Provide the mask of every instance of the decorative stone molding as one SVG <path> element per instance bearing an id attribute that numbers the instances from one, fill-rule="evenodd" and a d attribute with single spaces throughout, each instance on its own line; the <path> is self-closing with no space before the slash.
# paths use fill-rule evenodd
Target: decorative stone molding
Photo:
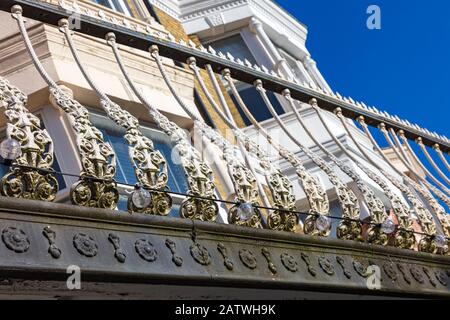
<path id="1" fill-rule="evenodd" d="M 157 7 L 172 17 L 178 20 L 180 19 L 181 12 L 180 11 L 179 5 L 177 0 L 147 0 L 150 4 L 155 6 Z"/>
<path id="2" fill-rule="evenodd" d="M 208 16 L 210 16 L 227 10 L 236 9 L 240 10 L 242 12 L 243 7 L 247 6 L 252 15 L 262 20 L 269 21 L 276 25 L 275 29 L 289 38 L 294 39 L 303 43 L 306 41 L 307 30 L 305 26 L 295 19 L 278 5 L 271 1 L 267 0 L 257 0 L 217 1 L 201 1 L 195 0 L 193 1 L 186 1 L 186 3 L 180 6 L 181 15 L 180 18 L 183 23 Z M 160 2 L 158 1 L 149 1 L 152 2 Z"/>
<path id="3" fill-rule="evenodd" d="M 69 12 L 69 13 L 82 14 L 86 15 L 125 27 L 129 28 L 135 31 L 152 34 L 158 32 L 168 33 L 167 32 L 164 27 L 154 21 L 147 21 L 147 23 L 139 19 L 128 16 L 121 13 L 98 4 L 93 1 L 87 0 L 41 0 L 39 1 L 59 6 Z M 154 2 L 160 2 L 159 0 Z"/>
<path id="4" fill-rule="evenodd" d="M 189 282 L 200 287 L 215 286 L 220 283 L 231 287 L 256 288 L 261 290 L 280 289 L 326 291 L 332 282 L 334 292 L 344 295 L 353 294 L 372 296 L 448 298 L 450 294 L 446 272 L 450 261 L 448 256 L 438 256 L 394 248 L 285 233 L 209 223 L 196 224 L 196 232 L 203 236 L 200 243 L 193 243 L 189 234 L 192 230 L 192 222 L 184 219 L 168 219 L 160 216 L 140 215 L 117 215 L 116 211 L 51 203 L 47 203 L 45 212 L 35 211 L 37 201 L 0 197 L 3 245 L 0 250 L 4 259 L 0 259 L 0 273 L 7 275 L 6 279 L 19 279 L 18 274 L 43 281 L 40 276 L 45 272 L 47 280 L 55 281 L 61 278 L 61 266 L 74 265 L 82 266 L 83 276 L 94 282 L 116 283 L 118 279 L 143 285 L 164 279 L 164 284 Z M 58 245 L 65 251 L 57 260 L 47 254 L 48 246 L 42 235 L 44 219 L 58 236 Z M 369 275 L 367 265 L 379 265 L 382 269 L 380 290 L 374 291 L 368 289 L 365 280 Z M 118 263 L 111 248 L 128 250 L 129 256 Z M 172 260 L 175 242 L 178 257 L 185 257 L 184 263 L 178 265 Z M 343 269 L 355 276 L 349 277 L 342 274 Z M 386 258 L 395 255 L 395 264 Z M 33 294 L 32 288 L 27 288 L 27 293 Z M 235 259 L 234 269 L 230 259 Z"/>

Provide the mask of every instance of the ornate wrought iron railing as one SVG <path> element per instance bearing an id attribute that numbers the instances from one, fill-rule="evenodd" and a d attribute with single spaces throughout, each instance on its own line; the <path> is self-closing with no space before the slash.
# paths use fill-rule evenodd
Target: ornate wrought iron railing
<path id="1" fill-rule="evenodd" d="M 158 45 L 160 55 L 179 61 L 184 62 L 191 57 L 195 57 L 199 68 L 209 64 L 215 72 L 219 73 L 224 69 L 228 68 L 232 77 L 237 80 L 252 84 L 259 79 L 263 81 L 265 89 L 282 94 L 282 90 L 289 89 L 293 98 L 306 103 L 315 98 L 321 108 L 332 111 L 340 107 L 344 116 L 350 118 L 355 119 L 360 116 L 364 116 L 368 125 L 377 126 L 382 123 L 396 131 L 402 130 L 407 138 L 413 140 L 421 138 L 424 145 L 435 148 L 439 147 L 440 151 L 448 154 L 450 150 L 450 141 L 447 137 L 433 132 L 395 116 L 379 110 L 374 107 L 368 107 L 362 102 L 357 102 L 353 99 L 343 97 L 338 93 L 327 93 L 319 89 L 313 89 L 307 84 L 296 83 L 282 78 L 277 74 L 268 70 L 262 66 L 256 66 L 234 59 L 232 56 L 197 46 L 193 43 L 175 42 L 173 36 L 156 31 L 151 33 L 147 30 L 138 31 L 129 27 L 101 19 L 94 11 L 92 17 L 81 11 L 77 17 L 80 21 L 78 32 L 103 39 L 108 32 L 114 32 L 116 36 L 116 43 L 146 51 L 151 44 Z M 16 4 L 22 6 L 26 17 L 57 26 L 60 19 L 68 17 L 69 9 L 41 2 L 30 0 L 1 0 L 0 5 L 0 10 L 9 12 L 12 6 Z"/>
<path id="2" fill-rule="evenodd" d="M 329 218 L 341 220 L 337 234 L 340 239 L 365 240 L 371 243 L 443 254 L 448 253 L 449 216 L 432 194 L 449 206 L 448 188 L 427 170 L 426 174 L 439 188 L 417 174 L 397 135 L 398 134 L 421 167 L 425 168 L 407 142 L 407 138 L 416 138 L 433 167 L 438 167 L 425 148 L 425 144 L 433 146 L 443 160 L 450 149 L 449 139 L 428 132 L 389 115 L 334 94 L 283 79 L 273 71 L 237 60 L 232 57 L 191 43 L 175 43 L 168 33 L 155 34 L 102 20 L 94 14 L 88 15 L 78 12 L 79 32 L 106 39 L 113 51 L 123 75 L 157 124 L 174 142 L 181 156 L 190 189 L 180 211 L 181 217 L 211 221 L 217 216 L 219 202 L 229 204 L 229 223 L 259 228 L 264 227 L 276 230 L 293 231 L 300 225 L 299 215 L 306 215 L 304 233 L 328 237 L 330 228 Z M 71 188 L 71 199 L 73 204 L 114 209 L 118 200 L 117 184 L 114 180 L 115 154 L 110 145 L 104 142 L 101 132 L 89 121 L 89 112 L 51 79 L 35 53 L 23 21 L 24 16 L 62 27 L 75 60 L 91 86 L 98 94 L 105 111 L 112 120 L 127 130 L 126 137 L 130 145 L 130 157 L 143 188 L 137 189 L 130 197 L 130 211 L 167 215 L 171 202 L 170 191 L 165 188 L 167 179 L 158 180 L 160 176 L 166 177 L 163 159 L 150 141 L 145 139 L 139 129 L 138 120 L 115 104 L 98 88 L 85 70 L 77 53 L 66 18 L 71 13 L 65 8 L 45 3 L 23 0 L 9 1 L 0 2 L 0 9 L 12 11 L 34 64 L 42 77 L 49 85 L 53 103 L 66 113 L 71 121 L 76 137 L 83 169 L 78 176 L 80 181 Z M 270 163 L 268 156 L 236 126 L 215 77 L 214 71 L 223 72 L 242 108 L 249 113 L 232 84 L 234 79 L 254 84 L 274 117 L 288 135 L 326 174 L 336 189 L 343 213 L 342 217 L 328 216 L 329 204 L 324 190 L 308 173 L 297 158 L 275 142 L 265 130 L 263 135 L 296 170 L 312 209 L 308 214 L 296 211 L 292 182 Z M 205 164 L 179 127 L 160 114 L 134 87 L 118 52 L 117 43 L 151 52 L 164 80 L 180 105 L 196 122 L 197 126 L 208 139 L 223 150 L 223 160 L 228 164 L 228 173 L 234 185 L 236 197 L 234 202 L 217 199 L 211 169 Z M 25 107 L 26 100 L 21 92 L 2 80 L 0 88 L 0 102 L 7 104 L 7 117 L 10 124 L 9 136 L 16 136 L 23 155 L 11 164 L 12 175 L 20 173 L 22 181 L 3 179 L 9 192 L 3 191 L 4 195 L 53 201 L 58 185 L 44 180 L 53 179 L 51 174 L 61 174 L 50 170 L 51 160 L 46 155 L 52 149 L 44 147 L 52 141 Z M 383 177 L 364 165 L 336 138 L 323 117 L 320 108 L 337 112 L 343 126 L 364 156 L 366 156 L 342 117 L 358 118 L 371 139 L 366 124 L 378 125 L 397 155 L 416 177 L 416 181 L 400 173 L 403 182 L 379 169 Z M 239 149 L 195 116 L 178 96 L 165 73 L 159 54 L 182 62 L 187 61 L 205 95 L 221 118 L 233 130 Z M 334 170 L 293 136 L 276 113 L 266 94 L 266 90 L 271 90 L 286 97 L 300 123 L 309 135 L 332 160 L 338 168 L 355 182 L 363 203 L 369 209 L 370 219 L 364 222 L 366 229 L 361 228 L 358 199 L 338 178 Z M 307 128 L 296 110 L 294 99 L 310 103 L 324 127 L 336 143 L 354 164 L 380 187 L 389 201 L 398 224 L 393 223 L 384 205 L 354 169 L 345 164 L 318 142 Z M 250 153 L 263 169 L 272 198 L 273 206 L 269 202 L 264 189 L 257 180 L 249 157 Z M 222 108 L 214 101 L 199 71 L 202 66 L 207 70 Z M 413 230 L 413 212 L 419 217 L 421 231 Z M 414 194 L 420 194 L 433 210 L 434 217 Z M 390 181 L 406 198 L 400 198 L 383 179 Z M 136 203 L 142 204 L 148 191 L 153 202 L 137 208 Z M 43 137 L 34 149 L 29 142 L 37 137 Z M 41 190 L 28 181 L 44 181 Z M 20 192 L 23 188 L 30 189 L 29 197 Z M 448 184 L 446 176 L 439 168 L 438 173 Z M 258 195 L 264 201 L 262 207 L 257 200 Z M 267 211 L 267 216 L 261 215 L 261 210 Z"/>

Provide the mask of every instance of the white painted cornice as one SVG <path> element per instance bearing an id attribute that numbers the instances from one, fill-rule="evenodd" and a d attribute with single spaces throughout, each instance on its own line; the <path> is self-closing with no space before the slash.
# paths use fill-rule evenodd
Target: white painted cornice
<path id="1" fill-rule="evenodd" d="M 238 29 L 247 26 L 251 18 L 256 18 L 263 23 L 265 30 L 274 41 L 284 45 L 287 41 L 291 43 L 291 48 L 298 48 L 302 49 L 306 52 L 305 44 L 307 35 L 307 28 L 282 8 L 274 2 L 270 0 L 179 0 L 179 9 L 181 13 L 180 19 L 188 34 L 194 34 L 198 35 L 202 38 L 208 38 L 209 32 L 214 37 L 214 28 L 222 27 L 223 32 L 231 31 L 233 28 Z"/>
<path id="2" fill-rule="evenodd" d="M 152 5 L 156 6 L 157 7 L 174 18 L 178 20 L 180 19 L 181 13 L 179 3 L 181 1 L 175 0 L 144 0 L 147 1 Z"/>

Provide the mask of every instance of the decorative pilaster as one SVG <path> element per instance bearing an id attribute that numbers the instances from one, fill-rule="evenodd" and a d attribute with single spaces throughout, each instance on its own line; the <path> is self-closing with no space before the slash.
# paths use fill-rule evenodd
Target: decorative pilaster
<path id="1" fill-rule="evenodd" d="M 261 21 L 254 17 L 250 20 L 249 27 L 250 31 L 259 37 L 259 38 L 271 55 L 275 62 L 275 66 L 276 70 L 291 80 L 294 78 L 294 74 L 293 74 L 291 69 L 284 58 L 283 58 L 274 45 L 265 31 L 263 25 Z"/>
<path id="2" fill-rule="evenodd" d="M 309 74 L 317 83 L 322 88 L 326 91 L 328 92 L 332 92 L 332 91 L 328 84 L 320 72 L 317 67 L 317 63 L 308 55 L 307 55 L 303 58 L 302 62 L 304 65 Z"/>

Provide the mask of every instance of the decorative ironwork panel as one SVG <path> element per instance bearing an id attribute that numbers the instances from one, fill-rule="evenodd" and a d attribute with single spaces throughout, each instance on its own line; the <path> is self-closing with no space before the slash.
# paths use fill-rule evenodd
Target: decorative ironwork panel
<path id="1" fill-rule="evenodd" d="M 70 197 L 72 202 L 77 205 L 113 209 L 116 207 L 119 197 L 116 183 L 114 180 L 116 158 L 111 146 L 104 142 L 101 132 L 93 126 L 89 118 L 89 111 L 61 89 L 48 75 L 36 54 L 25 27 L 22 15 L 22 8 L 16 5 L 11 9 L 13 18 L 16 19 L 27 49 L 37 70 L 41 76 L 47 83 L 50 89 L 50 101 L 56 106 L 62 109 L 68 116 L 72 126 L 75 132 L 77 145 L 82 168 L 80 180 L 71 187 Z"/>
<path id="2" fill-rule="evenodd" d="M 50 201 L 54 200 L 58 191 L 58 183 L 55 177 L 51 172 L 54 159 L 54 148 L 52 139 L 46 130 L 41 128 L 41 122 L 39 118 L 27 110 L 27 96 L 16 87 L 11 85 L 6 79 L 0 77 L 0 101 L 5 107 L 5 115 L 7 120 L 6 133 L 6 138 L 16 140 L 20 145 L 21 155 L 12 162 L 12 166 L 7 173 L 1 180 L 1 193 L 5 196 L 37 200 Z M 13 165 L 23 166 L 25 167 L 16 167 Z M 39 171 L 42 169 L 49 172 Z"/>

